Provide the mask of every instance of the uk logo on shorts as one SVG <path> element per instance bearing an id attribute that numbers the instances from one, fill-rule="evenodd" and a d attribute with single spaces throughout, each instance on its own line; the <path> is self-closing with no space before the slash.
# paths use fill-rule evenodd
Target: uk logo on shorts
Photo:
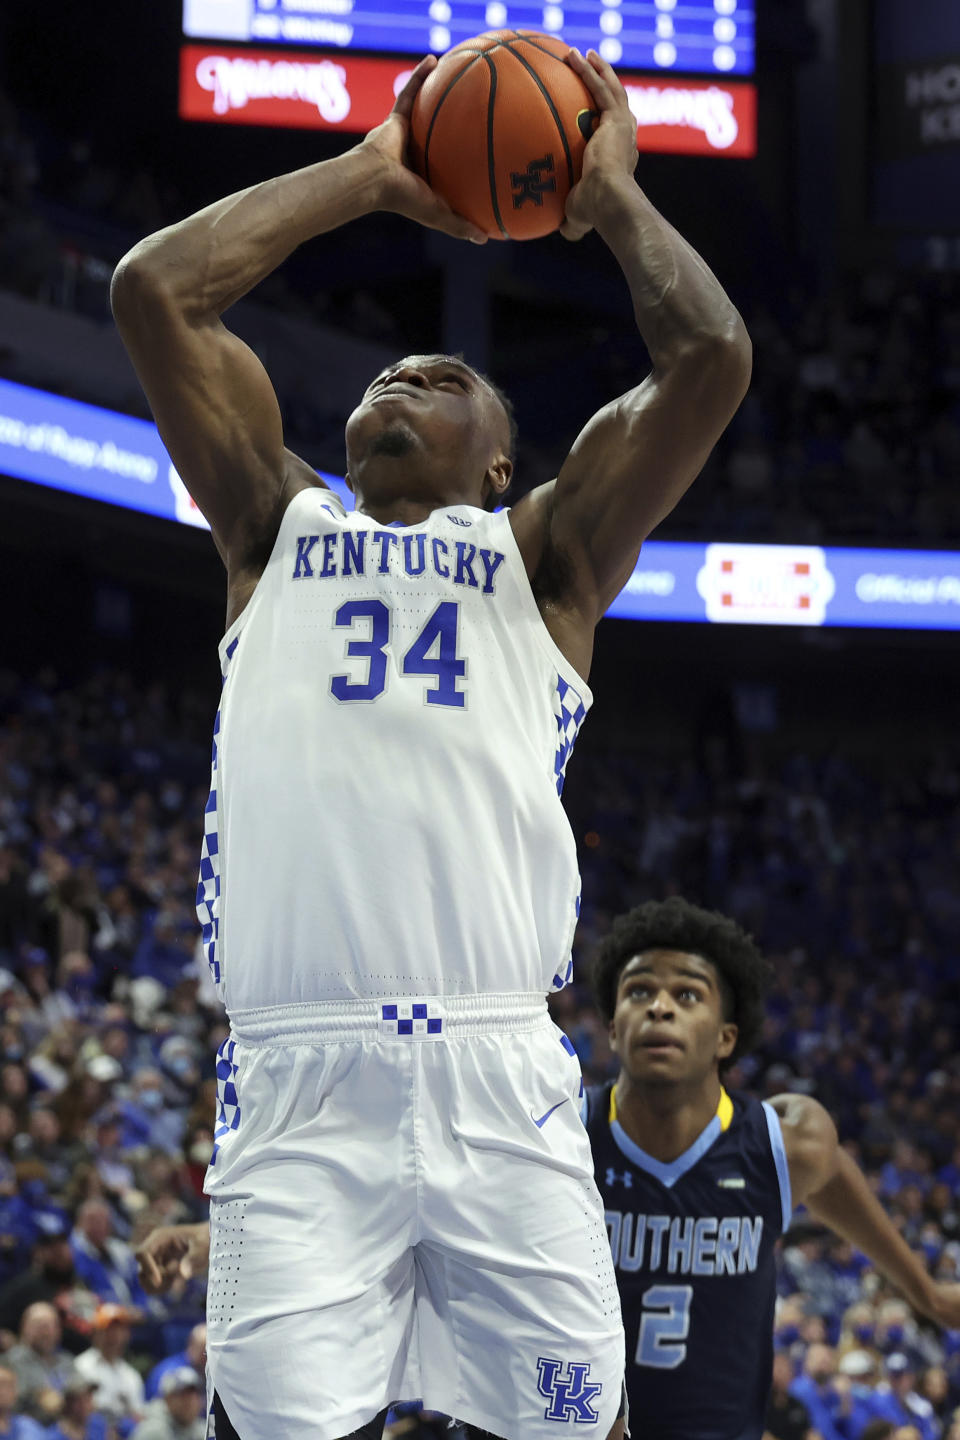
<path id="1" fill-rule="evenodd" d="M 569 1362 L 565 1367 L 564 1362 L 555 1359 L 538 1357 L 538 1392 L 549 1401 L 544 1413 L 545 1419 L 562 1422 L 572 1420 L 578 1423 L 595 1424 L 599 1418 L 594 1402 L 602 1390 L 602 1383 L 588 1383 L 590 1367 L 587 1363 Z"/>

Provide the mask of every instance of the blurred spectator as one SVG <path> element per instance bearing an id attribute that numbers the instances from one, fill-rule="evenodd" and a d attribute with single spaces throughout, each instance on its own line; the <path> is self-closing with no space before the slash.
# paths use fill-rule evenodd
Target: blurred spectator
<path id="1" fill-rule="evenodd" d="M 811 1344 L 804 1361 L 802 1373 L 789 1383 L 788 1394 L 805 1406 L 813 1429 L 825 1440 L 843 1440 L 842 1418 L 843 1398 L 842 1390 L 834 1383 L 836 1372 L 835 1353 L 832 1347 L 821 1343 Z"/>
<path id="2" fill-rule="evenodd" d="M 133 1432 L 134 1440 L 205 1440 L 206 1430 L 203 1382 L 191 1366 L 174 1368 L 165 1372 L 160 1385 L 160 1399 L 151 1412 Z"/>
<path id="3" fill-rule="evenodd" d="M 113 1218 L 109 1204 L 99 1199 L 89 1199 L 82 1204 L 77 1213 L 77 1221 L 70 1242 L 77 1274 L 102 1301 L 126 1307 L 146 1306 L 146 1298 L 139 1283 L 135 1258 L 129 1246 L 112 1234 Z"/>
<path id="4" fill-rule="evenodd" d="M 8 1365 L 0 1359 L 0 1440 L 44 1440 L 45 1432 L 36 1421 L 25 1415 L 15 1413 L 18 1399 L 18 1381 L 16 1372 Z"/>
<path id="5" fill-rule="evenodd" d="M 73 1357 L 61 1347 L 61 1325 L 56 1309 L 48 1303 L 38 1302 L 27 1307 L 22 1319 L 19 1342 L 6 1352 L 5 1363 L 16 1372 L 18 1379 L 19 1407 L 33 1414 L 39 1419 L 44 1418 L 37 1408 L 43 1391 L 61 1392 L 74 1370 Z"/>
<path id="6" fill-rule="evenodd" d="M 37 1232 L 32 1251 L 32 1262 L 29 1269 L 6 1284 L 0 1291 L 0 1331 L 19 1332 L 23 1316 L 29 1306 L 39 1301 L 53 1304 L 61 1320 L 63 1345 L 69 1350 L 77 1354 L 89 1344 L 89 1323 L 96 1306 L 95 1297 L 89 1296 L 89 1305 L 85 1303 L 85 1290 L 76 1273 L 68 1237 L 68 1224 L 63 1217 L 52 1212 L 43 1212 L 35 1217 Z"/>
<path id="7" fill-rule="evenodd" d="M 76 1372 L 68 1380 L 63 1391 L 62 1410 L 56 1422 L 46 1432 L 46 1440 L 112 1440 L 113 1432 L 105 1417 L 94 1409 L 95 1382 Z"/>
<path id="8" fill-rule="evenodd" d="M 105 1304 L 98 1310 L 94 1324 L 93 1346 L 77 1357 L 76 1368 L 81 1375 L 95 1384 L 94 1399 L 95 1408 L 116 1425 L 121 1434 L 128 1434 L 133 1423 L 139 1420 L 144 1408 L 144 1387 L 140 1374 L 125 1358 L 130 1344 L 131 1330 L 128 1312 L 116 1304 Z"/>
<path id="9" fill-rule="evenodd" d="M 790 1387 L 794 1377 L 792 1362 L 787 1351 L 778 1349 L 773 1357 L 772 1385 L 766 1413 L 766 1432 L 777 1440 L 808 1440 L 812 1428 L 808 1408 L 800 1398 L 790 1393 Z"/>
<path id="10" fill-rule="evenodd" d="M 145 1388 L 146 1399 L 151 1400 L 161 1393 L 161 1383 L 166 1374 L 174 1370 L 182 1372 L 192 1368 L 199 1384 L 204 1382 L 206 1362 L 206 1324 L 200 1324 L 191 1329 L 185 1349 L 159 1362 L 151 1371 L 146 1379 Z"/>
<path id="11" fill-rule="evenodd" d="M 885 1366 L 887 1378 L 886 1383 L 879 1386 L 874 1399 L 875 1417 L 887 1419 L 898 1427 L 914 1427 L 921 1440 L 940 1440 L 941 1426 L 930 1401 L 919 1394 L 916 1388 L 916 1373 L 907 1355 L 896 1352 L 887 1357 Z"/>

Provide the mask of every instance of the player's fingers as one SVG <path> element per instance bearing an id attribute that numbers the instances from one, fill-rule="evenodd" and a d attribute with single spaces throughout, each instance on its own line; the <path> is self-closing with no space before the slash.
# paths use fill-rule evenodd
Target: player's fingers
<path id="1" fill-rule="evenodd" d="M 569 219 L 566 219 L 559 228 L 559 233 L 564 239 L 574 242 L 581 240 L 593 227 L 588 225 L 584 225 Z"/>
<path id="2" fill-rule="evenodd" d="M 147 1290 L 152 1292 L 161 1288 L 163 1284 L 163 1276 L 152 1254 L 147 1251 L 142 1250 L 137 1252 L 136 1257 L 141 1282 Z"/>
<path id="3" fill-rule="evenodd" d="M 600 56 L 598 52 L 590 50 L 588 54 L 589 63 L 595 74 L 599 75 L 607 86 L 612 100 L 620 101 L 624 104 L 629 104 L 627 94 L 622 82 L 610 64 Z"/>
<path id="4" fill-rule="evenodd" d="M 418 180 L 418 211 L 410 216 L 430 228 L 436 229 L 450 235 L 454 238 L 467 240 L 479 244 L 485 243 L 488 237 L 485 232 L 464 217 L 456 213 L 453 209 L 422 181 Z"/>
<path id="5" fill-rule="evenodd" d="M 414 69 L 403 87 L 397 96 L 392 112 L 409 119 L 412 110 L 413 102 L 417 92 L 429 73 L 435 68 L 438 62 L 436 56 L 428 55 L 422 59 Z"/>
<path id="6" fill-rule="evenodd" d="M 614 103 L 615 97 L 604 77 L 590 61 L 589 57 L 594 56 L 596 52 L 588 51 L 588 57 L 584 57 L 578 50 L 572 48 L 566 57 L 566 61 L 582 80 L 601 110 L 609 109 Z"/>

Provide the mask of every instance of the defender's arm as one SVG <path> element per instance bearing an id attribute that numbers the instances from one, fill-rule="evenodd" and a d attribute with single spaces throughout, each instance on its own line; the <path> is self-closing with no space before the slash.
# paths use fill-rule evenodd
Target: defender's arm
<path id="1" fill-rule="evenodd" d="M 836 1129 L 826 1109 L 808 1096 L 784 1094 L 770 1100 L 780 1119 L 795 1201 L 805 1203 L 814 1217 L 866 1255 L 887 1279 L 896 1286 L 916 1310 L 950 1329 L 960 1325 L 960 1285 L 936 1282 L 928 1273 L 923 1259 L 908 1247 L 853 1160 L 839 1144 Z"/>

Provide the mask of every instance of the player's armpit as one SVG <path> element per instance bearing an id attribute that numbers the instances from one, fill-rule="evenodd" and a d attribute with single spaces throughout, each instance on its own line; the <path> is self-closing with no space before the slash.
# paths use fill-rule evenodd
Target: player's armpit
<path id="1" fill-rule="evenodd" d="M 228 566 L 242 561 L 246 549 L 260 546 L 271 526 L 279 525 L 286 472 L 280 410 L 271 382 L 255 353 L 225 327 L 217 314 L 192 308 L 162 267 L 149 259 L 149 250 L 139 245 L 118 265 L 110 292 L 114 317 L 149 402 L 163 440 L 185 485 L 210 523 L 219 550 Z"/>
<path id="2" fill-rule="evenodd" d="M 736 312 L 732 310 L 729 332 L 706 336 L 677 349 L 668 367 L 651 373 L 641 384 L 604 407 L 584 426 L 557 478 L 552 526 L 555 544 L 572 557 L 579 604 L 598 621 L 632 574 L 642 543 L 673 508 L 695 479 L 745 394 L 750 374 L 750 345 Z"/>

